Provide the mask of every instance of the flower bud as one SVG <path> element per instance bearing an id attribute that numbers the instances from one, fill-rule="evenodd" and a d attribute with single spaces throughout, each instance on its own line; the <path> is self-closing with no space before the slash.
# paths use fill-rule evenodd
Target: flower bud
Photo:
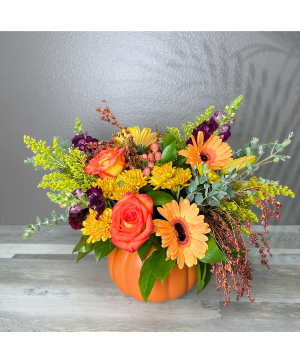
<path id="1" fill-rule="evenodd" d="M 227 132 L 230 131 L 231 128 L 229 124 L 225 124 L 221 126 L 218 131 L 222 134 Z"/>
<path id="2" fill-rule="evenodd" d="M 144 167 L 143 174 L 146 176 L 150 175 L 151 171 L 149 167 L 146 167 L 145 169 Z"/>
<path id="3" fill-rule="evenodd" d="M 246 168 L 248 161 L 251 165 L 252 164 L 256 161 L 256 156 L 254 155 L 250 155 L 252 156 L 246 156 L 235 159 L 224 164 L 220 170 L 221 173 L 226 175 L 227 174 L 229 173 L 229 169 L 234 170 L 235 168 L 238 172 L 239 171 L 243 169 Z"/>
<path id="4" fill-rule="evenodd" d="M 156 143 L 152 143 L 151 148 L 151 149 L 153 152 L 157 152 L 159 148 L 158 144 Z"/>
<path id="5" fill-rule="evenodd" d="M 155 155 L 155 160 L 159 161 L 160 159 L 161 161 L 161 157 L 162 153 L 160 152 L 156 152 Z"/>
<path id="6" fill-rule="evenodd" d="M 149 161 L 153 161 L 154 159 L 154 154 L 150 152 L 148 155 L 148 159 Z"/>
<path id="7" fill-rule="evenodd" d="M 153 168 L 154 166 L 154 161 L 149 161 L 148 163 L 148 167 Z"/>
<path id="8" fill-rule="evenodd" d="M 214 116 L 215 115 L 215 117 L 214 117 L 215 121 L 219 121 L 221 117 L 221 114 L 219 111 L 215 112 Z"/>

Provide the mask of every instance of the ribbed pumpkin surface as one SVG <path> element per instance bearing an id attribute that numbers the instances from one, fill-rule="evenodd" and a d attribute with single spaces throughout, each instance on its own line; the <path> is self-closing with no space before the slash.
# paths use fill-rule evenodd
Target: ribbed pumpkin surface
<path id="1" fill-rule="evenodd" d="M 108 257 L 108 265 L 110 274 L 112 279 L 119 289 L 125 294 L 133 297 L 138 300 L 143 301 L 138 284 L 142 262 L 137 252 L 133 253 L 129 253 L 123 249 L 116 248 Z M 178 298 L 191 289 L 195 285 L 197 278 L 196 266 L 189 268 L 185 265 L 183 269 L 178 268 L 176 263 L 173 268 L 165 279 L 163 285 L 158 278 L 147 301 L 160 302 Z M 146 258 L 151 255 L 154 250 L 152 246 Z"/>

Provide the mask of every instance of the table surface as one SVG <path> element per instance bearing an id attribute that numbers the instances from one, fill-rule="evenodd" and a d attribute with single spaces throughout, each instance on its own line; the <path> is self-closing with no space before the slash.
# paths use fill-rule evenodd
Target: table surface
<path id="1" fill-rule="evenodd" d="M 93 252 L 76 264 L 76 254 L 71 254 L 73 248 L 80 238 L 80 231 L 74 231 L 67 225 L 58 227 L 46 228 L 32 238 L 22 239 L 22 226 L 0 226 L 0 331 L 160 331 L 164 332 L 171 331 L 181 332 L 188 331 L 204 332 L 209 331 L 276 331 L 300 331 L 300 225 L 288 226 L 270 226 L 267 238 L 273 257 L 269 258 L 270 270 L 260 264 L 260 254 L 255 247 L 250 246 L 249 257 L 253 271 L 252 296 L 256 301 L 252 304 L 245 296 L 237 303 L 235 291 L 230 294 L 231 301 L 227 307 L 223 307 L 223 295 L 221 291 L 217 292 L 214 276 L 203 292 L 197 295 L 195 287 L 179 299 L 162 303 L 140 302 L 121 293 L 112 281 L 107 268 L 107 257 L 97 264 Z"/>

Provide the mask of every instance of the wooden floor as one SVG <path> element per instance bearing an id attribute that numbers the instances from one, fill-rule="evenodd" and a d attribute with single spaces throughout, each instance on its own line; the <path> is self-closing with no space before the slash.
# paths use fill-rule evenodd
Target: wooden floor
<path id="1" fill-rule="evenodd" d="M 32 239 L 22 240 L 22 226 L 0 226 L 0 331 L 189 331 L 300 331 L 300 226 L 272 226 L 267 237 L 273 256 L 270 260 L 270 270 L 260 264 L 259 254 L 257 248 L 251 247 L 249 257 L 253 268 L 252 294 L 255 300 L 252 304 L 246 297 L 237 302 L 235 293 L 231 293 L 231 301 L 227 307 L 222 306 L 223 298 L 222 292 L 217 292 L 214 276 L 203 292 L 196 294 L 196 287 L 179 299 L 160 303 L 143 303 L 123 295 L 113 283 L 108 272 L 106 259 L 97 264 L 93 255 L 88 256 L 76 264 L 76 256 L 71 253 L 80 236 L 80 232 L 72 230 L 68 225 L 55 228 L 46 228 Z"/>

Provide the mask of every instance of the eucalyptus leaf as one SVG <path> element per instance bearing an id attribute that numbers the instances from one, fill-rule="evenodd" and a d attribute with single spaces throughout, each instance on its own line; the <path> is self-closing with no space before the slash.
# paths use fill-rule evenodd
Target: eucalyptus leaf
<path id="1" fill-rule="evenodd" d="M 195 198 L 195 201 L 197 205 L 200 205 L 202 202 L 204 198 L 203 197 L 201 194 L 197 194 Z"/>
<path id="2" fill-rule="evenodd" d="M 219 181 L 217 181 L 212 184 L 212 188 L 215 189 L 221 186 L 223 184 Z"/>

